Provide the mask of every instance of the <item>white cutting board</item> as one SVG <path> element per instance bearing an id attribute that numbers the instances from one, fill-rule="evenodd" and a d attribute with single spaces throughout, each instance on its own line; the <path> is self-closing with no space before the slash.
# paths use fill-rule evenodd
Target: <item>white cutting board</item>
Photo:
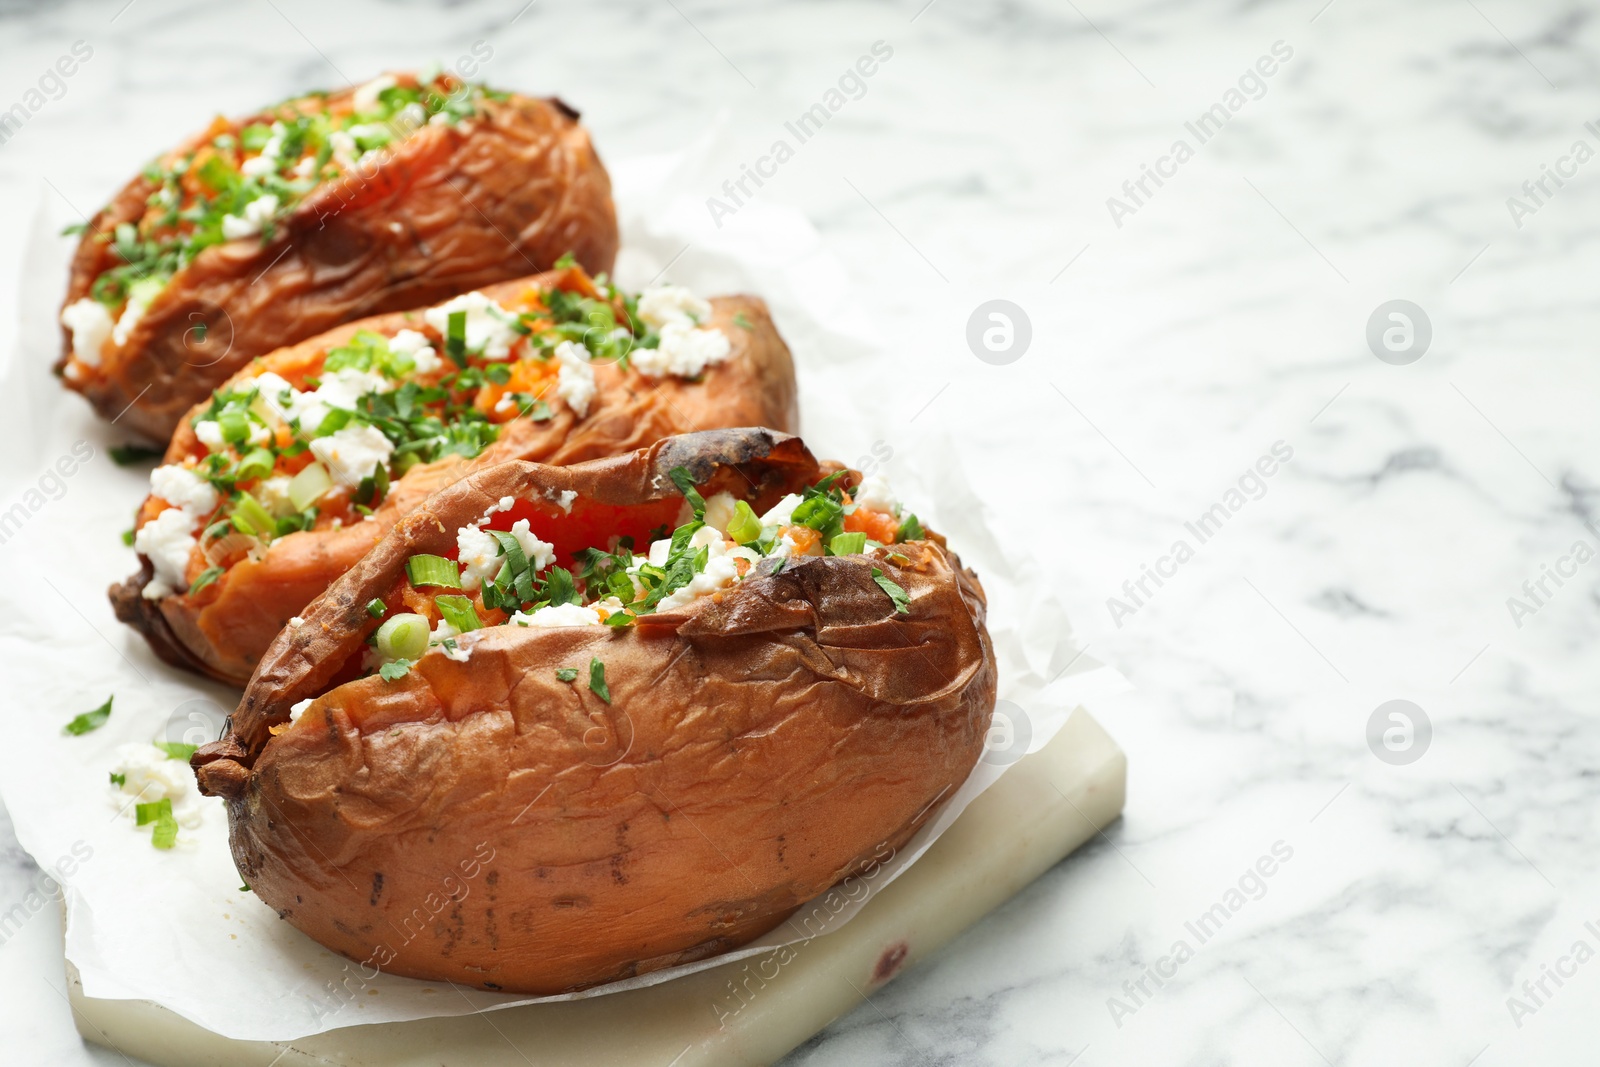
<path id="1" fill-rule="evenodd" d="M 797 945 L 646 988 L 589 999 L 523 1006 L 474 1015 L 353 1027 L 290 1042 L 245 1042 L 222 1038 L 151 1002 L 86 999 L 69 963 L 68 986 L 79 1032 L 88 1040 L 167 1067 L 594 1067 L 756 1067 L 774 1062 L 992 910 L 1120 816 L 1125 796 L 1126 758 L 1089 713 L 1079 707 L 1048 746 L 1024 758 L 972 804 L 916 864 L 872 899 L 854 919 L 836 931 Z"/>

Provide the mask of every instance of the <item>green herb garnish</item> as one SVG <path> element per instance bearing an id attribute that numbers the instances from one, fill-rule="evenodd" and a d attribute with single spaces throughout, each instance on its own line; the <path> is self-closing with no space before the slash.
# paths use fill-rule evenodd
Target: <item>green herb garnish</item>
<path id="1" fill-rule="evenodd" d="M 591 658 L 589 687 L 592 692 L 609 705 L 612 701 L 605 675 L 605 665 L 597 658 Z"/>
<path id="2" fill-rule="evenodd" d="M 64 732 L 71 735 L 80 736 L 98 729 L 103 726 L 110 717 L 114 698 L 114 694 L 100 707 L 78 715 L 64 727 Z"/>
<path id="3" fill-rule="evenodd" d="M 559 681 L 569 683 L 575 680 L 579 673 L 577 669 L 573 668 L 560 668 L 555 671 L 555 675 Z"/>
<path id="4" fill-rule="evenodd" d="M 890 597 L 894 604 L 896 612 L 900 614 L 909 614 L 909 596 L 903 588 L 884 575 L 880 569 L 874 567 L 871 572 L 873 580 Z"/>

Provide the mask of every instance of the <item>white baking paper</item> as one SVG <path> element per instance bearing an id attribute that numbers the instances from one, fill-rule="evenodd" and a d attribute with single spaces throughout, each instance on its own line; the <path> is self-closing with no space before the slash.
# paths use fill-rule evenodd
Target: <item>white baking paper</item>
<path id="1" fill-rule="evenodd" d="M 119 745 L 211 740 L 238 694 L 163 665 L 111 614 L 104 589 L 136 568 L 134 553 L 119 540 L 147 489 L 147 468 L 114 466 L 107 449 L 129 437 L 96 417 L 48 373 L 60 343 L 55 321 L 73 241 L 57 235 L 74 217 L 63 202 L 43 187 L 21 295 L 21 332 L 0 388 L 0 555 L 6 570 L 0 648 L 6 686 L 0 789 L 22 845 L 64 884 L 67 953 L 91 998 L 152 1000 L 219 1034 L 236 1039 L 286 1040 L 345 1026 L 463 1014 L 537 1000 L 368 973 L 307 939 L 241 887 L 229 855 L 222 802 L 195 797 L 175 850 L 157 851 L 108 782 Z M 826 931 L 835 930 L 924 851 L 964 808 L 1021 756 L 1049 742 L 1075 706 L 1124 687 L 1120 675 L 1084 656 L 1073 640 L 1065 612 L 1026 550 L 1029 530 L 1000 528 L 985 507 L 984 457 L 955 445 L 933 418 L 911 426 L 876 400 L 895 390 L 913 353 L 898 352 L 874 331 L 866 300 L 800 213 L 758 200 L 718 230 L 706 210 L 704 168 L 714 136 L 680 156 L 612 166 L 625 241 L 617 279 L 630 289 L 664 279 L 710 294 L 745 290 L 766 297 L 797 359 L 806 441 L 817 453 L 886 474 L 902 499 L 947 538 L 985 584 L 1000 669 L 1002 702 L 986 757 L 935 818 L 873 877 L 832 897 Z M 595 996 L 658 982 L 800 939 L 798 926 L 786 925 L 736 953 L 580 993 Z M 109 725 L 79 738 L 62 734 L 63 724 L 116 695 Z M 971 411 L 968 418 L 1005 418 L 1004 412 Z"/>

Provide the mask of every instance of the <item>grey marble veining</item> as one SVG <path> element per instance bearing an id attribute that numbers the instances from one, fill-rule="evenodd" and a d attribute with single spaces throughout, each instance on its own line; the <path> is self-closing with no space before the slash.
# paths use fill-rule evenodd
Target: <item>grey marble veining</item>
<path id="1" fill-rule="evenodd" d="M 1492 0 L 1096 3 L 953 0 L 799 4 L 489 3 L 0 3 L 0 110 L 77 39 L 95 56 L 0 149 L 0 293 L 15 292 L 34 198 L 52 195 L 91 209 L 153 152 L 219 112 L 491 43 L 490 81 L 560 94 L 580 108 L 608 158 L 676 149 L 721 119 L 733 135 L 705 195 L 759 154 L 875 40 L 891 44 L 894 58 L 758 195 L 800 205 L 815 222 L 908 369 L 904 391 L 883 401 L 905 421 L 934 420 L 962 447 L 993 462 L 993 510 L 1034 521 L 1038 552 L 1094 652 L 1123 668 L 1139 689 L 1100 711 L 1132 759 L 1128 816 L 1110 833 L 788 1058 L 794 1067 L 846 1064 L 1583 1064 L 1594 1063 L 1600 963 L 1571 963 L 1578 941 L 1598 950 L 1600 735 L 1595 729 L 1600 562 L 1581 565 L 1518 620 L 1507 604 L 1595 533 L 1600 473 L 1594 268 L 1600 249 L 1600 157 L 1530 201 L 1525 190 L 1583 141 L 1600 152 L 1600 27 L 1589 6 Z M 59 987 L 59 938 L 45 913 L 0 946 L 8 1044 L 28 1063 L 121 1063 L 77 1042 Z M 971 309 L 994 296 L 1017 301 L 1033 321 L 1033 348 L 1009 367 L 979 363 L 963 340 Z M 1379 362 L 1364 338 L 1369 314 L 1396 297 L 1421 305 L 1434 329 L 1427 355 L 1406 367 Z M 1391 699 L 1413 700 L 1432 720 L 1432 746 L 1413 764 L 1391 767 L 1368 749 L 1368 716 Z M 1280 41 L 1293 53 L 1204 145 L 1186 129 Z M 1207 541 L 1186 532 L 1278 441 L 1294 453 Z M 1116 224 L 1107 203 L 1181 140 L 1195 152 Z M 1127 615 L 1109 604 L 1186 538 L 1194 554 Z M 0 909 L 27 894 L 35 872 L 0 821 Z M 965 396 L 1010 397 L 1015 417 L 997 425 L 964 418 Z M 1243 902 L 1204 944 L 1187 927 L 1234 891 Z M 1293 855 L 1246 892 L 1240 880 L 1281 841 Z"/>

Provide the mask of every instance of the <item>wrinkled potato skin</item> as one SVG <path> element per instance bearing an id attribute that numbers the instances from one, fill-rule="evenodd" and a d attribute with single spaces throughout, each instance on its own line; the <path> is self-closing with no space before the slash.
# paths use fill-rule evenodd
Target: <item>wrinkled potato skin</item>
<path id="1" fill-rule="evenodd" d="M 160 441 L 168 440 L 184 414 L 252 359 L 343 323 L 388 311 L 424 306 L 463 292 L 544 270 L 569 250 L 591 274 L 611 270 L 619 242 L 608 175 L 573 111 L 562 102 L 512 95 L 505 101 L 484 100 L 479 114 L 462 126 L 424 126 L 394 148 L 375 172 L 351 174 L 315 188 L 280 225 L 272 240 L 241 239 L 208 248 L 171 280 L 123 344 L 80 381 L 62 380 L 85 395 L 101 416 Z M 88 295 L 94 279 L 119 261 L 111 247 L 93 236 L 140 217 L 155 186 L 141 175 L 129 183 L 93 221 L 73 260 L 64 306 Z M 63 327 L 63 353 L 55 370 L 65 369 L 71 352 L 71 334 Z M 186 151 L 209 140 L 203 133 L 177 151 Z M 355 91 L 348 88 L 328 98 L 338 101 Z"/>
<path id="2" fill-rule="evenodd" d="M 315 941 L 389 973 L 534 994 L 569 991 L 714 955 L 747 942 L 783 922 L 799 905 L 893 854 L 967 776 L 981 751 L 995 699 L 996 674 L 981 587 L 937 539 L 897 547 L 909 561 L 810 558 L 634 628 L 491 629 L 477 632 L 467 664 L 431 653 L 397 683 L 365 678 L 324 692 L 293 727 L 271 737 L 290 703 L 323 690 L 324 662 L 357 645 L 369 626 L 358 617 L 360 603 L 399 573 L 405 558 L 472 516 L 509 484 L 540 484 L 565 471 L 510 465 L 477 475 L 436 496 L 309 610 L 299 637 L 286 631 L 262 665 L 226 736 L 194 757 L 203 789 L 228 796 L 235 864 L 258 896 Z M 908 590 L 912 612 L 901 616 L 870 577 L 874 565 Z M 603 704 L 586 685 L 590 657 L 604 661 L 612 702 Z M 787 474 L 809 481 L 821 472 L 791 450 Z M 638 486 L 638 461 L 609 470 Z M 562 665 L 581 669 L 574 684 L 554 677 Z M 768 434 L 780 449 L 799 443 Z"/>
<path id="3" fill-rule="evenodd" d="M 413 468 L 396 480 L 374 519 L 338 529 L 297 532 L 274 541 L 260 561 L 244 561 L 199 594 L 146 600 L 139 594 L 152 575 L 149 565 L 109 592 L 117 617 L 141 631 L 162 660 L 243 687 L 268 645 L 289 620 L 367 553 L 395 523 L 435 490 L 477 470 L 514 459 L 561 465 L 630 452 L 669 436 L 694 430 L 763 425 L 783 431 L 795 430 L 798 419 L 793 362 L 761 299 L 747 296 L 713 297 L 711 324 L 731 339 L 730 357 L 695 381 L 669 376 L 653 380 L 610 364 L 595 364 L 597 390 L 588 415 L 579 420 L 565 404 L 553 404 L 555 415 L 542 423 L 520 418 L 504 424 L 498 440 L 471 462 L 454 456 Z M 363 328 L 391 332 L 421 319 L 418 313 L 405 311 L 350 324 L 261 359 L 235 376 L 242 381 L 268 369 L 281 373 L 304 368 Z M 493 299 L 508 301 L 530 287 L 549 287 L 560 275 L 551 273 L 483 289 Z M 171 441 L 164 462 L 175 462 L 202 449 L 186 416 Z M 140 513 L 141 524 L 151 514 L 148 504 Z"/>

